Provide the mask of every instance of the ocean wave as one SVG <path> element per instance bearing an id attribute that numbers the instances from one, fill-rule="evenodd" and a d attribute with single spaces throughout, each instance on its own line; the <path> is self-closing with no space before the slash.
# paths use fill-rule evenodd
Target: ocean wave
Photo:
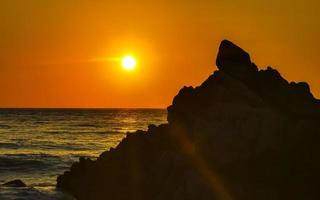
<path id="1" fill-rule="evenodd" d="M 56 185 L 56 184 L 49 182 L 45 182 L 41 183 L 35 183 L 28 185 L 31 187 L 55 187 Z"/>
<path id="2" fill-rule="evenodd" d="M 62 151 L 67 151 L 71 150 L 76 151 L 87 151 L 92 150 L 92 149 L 97 146 L 89 146 L 87 145 L 85 146 L 81 144 L 77 145 L 72 143 L 63 143 L 59 144 L 41 144 L 37 145 L 39 148 L 44 149 L 60 149 Z"/>
<path id="3" fill-rule="evenodd" d="M 48 122 L 46 121 L 34 121 L 33 124 L 39 125 L 40 123 L 40 125 L 45 124 Z"/>
<path id="4" fill-rule="evenodd" d="M 0 156 L 0 171 L 3 172 L 8 172 L 12 173 L 13 171 L 18 172 L 35 172 L 53 170 L 65 168 L 68 164 L 72 163 L 72 161 L 76 160 L 77 157 L 72 155 L 68 156 L 62 156 L 46 154 L 4 154 Z"/>
<path id="5" fill-rule="evenodd" d="M 89 144 L 85 146 L 86 145 L 80 144 L 79 145 L 72 143 L 56 143 L 54 142 L 50 143 L 44 142 L 46 143 L 30 144 L 18 142 L 16 143 L 4 142 L 0 142 L 0 149 L 14 149 L 14 150 L 22 148 L 27 149 L 40 149 L 45 150 L 43 149 L 49 150 L 54 149 L 58 149 L 62 151 L 69 150 L 79 151 L 83 151 L 92 150 L 92 148 L 96 148 L 98 146 L 91 145 Z"/>
<path id="6" fill-rule="evenodd" d="M 43 133 L 52 134 L 67 134 L 70 132 L 62 131 L 46 131 Z"/>
<path id="7" fill-rule="evenodd" d="M 31 170 L 36 168 L 39 169 L 47 168 L 49 165 L 49 164 L 43 161 L 34 159 L 23 159 L 20 157 L 15 157 L 17 156 L 12 157 L 8 156 L 0 156 L 0 169 L 3 170 L 24 170 L 29 169 Z"/>
<path id="8" fill-rule="evenodd" d="M 2 156 L 9 157 L 18 157 L 23 159 L 26 158 L 58 158 L 61 156 L 57 155 L 50 154 L 44 153 L 32 153 L 28 154 L 22 153 L 18 153 L 16 154 L 3 154 Z M 1 155 L 0 157 L 1 158 Z"/>
<path id="9" fill-rule="evenodd" d="M 109 131 L 111 130 L 105 131 L 68 131 L 62 130 L 64 131 L 46 131 L 43 133 L 52 134 L 80 134 L 78 135 L 85 134 L 106 134 L 104 135 L 111 134 L 120 134 L 124 132 L 122 131 L 123 132 L 119 131 Z"/>
<path id="10" fill-rule="evenodd" d="M 64 155 L 40 154 L 4 154 L 0 156 L 0 171 L 3 170 L 18 171 L 22 170 L 23 171 L 44 170 L 44 171 L 50 169 L 64 168 L 70 164 L 71 163 L 75 161 L 80 157 L 85 157 L 93 159 L 97 158 L 96 157 L 87 155 L 82 153 L 73 153 Z"/>
<path id="11" fill-rule="evenodd" d="M 36 188 L 32 187 L 20 188 L 8 188 L 2 187 L 0 193 L 0 199 L 3 200 L 36 200 L 73 200 L 74 198 L 60 191 L 54 190 L 56 189 L 46 190 L 40 190 Z"/>
<path id="12" fill-rule="evenodd" d="M 10 129 L 12 127 L 10 125 L 2 124 L 0 124 L 0 129 Z"/>
<path id="13" fill-rule="evenodd" d="M 80 127 L 89 127 L 98 128 L 103 127 L 101 125 L 93 124 L 88 124 L 84 123 L 82 124 L 81 122 L 80 124 L 76 124 L 73 126 Z"/>
<path id="14" fill-rule="evenodd" d="M 10 143 L 0 142 L 0 148 L 13 149 L 17 149 L 21 146 L 19 144 L 15 143 Z"/>

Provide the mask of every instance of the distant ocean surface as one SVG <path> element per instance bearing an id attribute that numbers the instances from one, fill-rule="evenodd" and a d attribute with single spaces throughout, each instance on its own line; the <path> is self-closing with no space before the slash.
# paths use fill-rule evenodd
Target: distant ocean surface
<path id="1" fill-rule="evenodd" d="M 20 179 L 26 183 L 30 187 L 26 188 L 16 188 L 0 187 L 0 200 L 27 200 L 70 199 L 69 197 L 55 190 L 56 177 L 68 169 L 73 162 L 78 160 L 80 156 L 90 157 L 94 159 L 101 153 L 111 147 L 115 147 L 125 136 L 127 131 L 134 131 L 140 129 L 145 131 L 150 123 L 158 125 L 167 122 L 166 117 L 166 110 L 162 109 L 0 109 L 0 184 L 16 179 Z"/>

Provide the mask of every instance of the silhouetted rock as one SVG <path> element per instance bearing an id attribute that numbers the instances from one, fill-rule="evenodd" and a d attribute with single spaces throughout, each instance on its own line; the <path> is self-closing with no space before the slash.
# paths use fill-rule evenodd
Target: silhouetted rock
<path id="1" fill-rule="evenodd" d="M 10 181 L 3 184 L 3 186 L 10 187 L 26 187 L 26 184 L 22 181 L 18 179 L 15 180 L 11 181 Z"/>
<path id="2" fill-rule="evenodd" d="M 219 70 L 224 70 L 228 67 L 239 67 L 239 66 L 236 65 L 239 65 L 242 67 L 241 65 L 247 66 L 251 64 L 251 62 L 249 54 L 242 49 L 231 42 L 227 40 L 223 40 L 219 46 L 219 50 L 216 61 L 216 64 Z"/>
<path id="3" fill-rule="evenodd" d="M 249 54 L 229 41 L 224 40 L 220 45 L 217 60 L 218 71 L 216 71 L 198 87 L 183 87 L 174 99 L 172 105 L 168 107 L 168 123 L 158 126 L 150 125 L 147 131 L 137 131 L 133 133 L 128 133 L 118 146 L 102 153 L 96 161 L 82 158 L 71 166 L 70 170 L 57 178 L 57 187 L 71 193 L 79 200 L 113 199 L 118 200 L 195 200 L 228 199 L 247 200 L 320 199 L 319 185 L 320 175 L 319 171 L 320 165 L 319 155 L 320 151 L 320 101 L 314 98 L 307 83 L 289 83 L 275 70 L 270 67 L 259 71 L 255 64 L 251 62 Z"/>

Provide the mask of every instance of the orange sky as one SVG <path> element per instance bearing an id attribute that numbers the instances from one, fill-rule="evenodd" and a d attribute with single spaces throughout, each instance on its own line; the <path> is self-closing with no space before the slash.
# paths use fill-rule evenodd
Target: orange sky
<path id="1" fill-rule="evenodd" d="M 171 103 L 173 97 L 183 85 L 198 85 L 215 70 L 215 58 L 220 41 L 226 38 L 241 46 L 250 53 L 253 61 L 261 68 L 271 65 L 276 68 L 290 81 L 308 81 L 315 96 L 320 97 L 319 61 L 320 43 L 320 4 L 318 0 L 305 1 L 281 0 L 259 1 L 255 0 L 195 1 L 180 0 L 154 1 L 60 0 L 1 0 L 0 6 L 0 107 L 165 107 Z M 129 53 L 135 55 L 138 61 L 137 69 L 132 72 L 123 71 L 119 62 L 100 59 L 122 56 Z"/>

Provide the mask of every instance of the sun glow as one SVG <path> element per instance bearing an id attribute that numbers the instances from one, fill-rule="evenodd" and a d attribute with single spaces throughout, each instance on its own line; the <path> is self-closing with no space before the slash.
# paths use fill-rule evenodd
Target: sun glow
<path id="1" fill-rule="evenodd" d="M 123 69 L 128 70 L 126 71 L 130 71 L 133 70 L 136 66 L 137 63 L 134 57 L 130 56 L 126 56 L 122 58 L 121 62 Z"/>

